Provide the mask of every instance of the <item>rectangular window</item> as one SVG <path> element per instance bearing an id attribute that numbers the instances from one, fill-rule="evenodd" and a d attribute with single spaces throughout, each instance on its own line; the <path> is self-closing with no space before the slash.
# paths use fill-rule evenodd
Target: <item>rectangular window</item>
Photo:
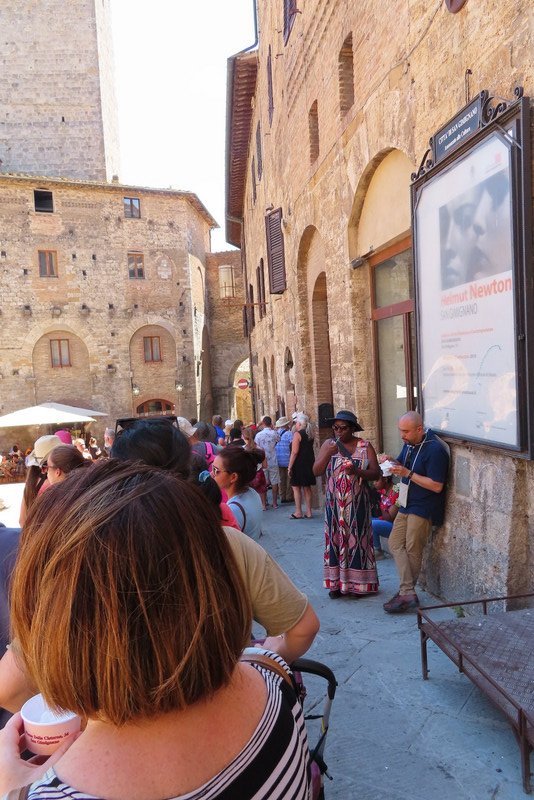
<path id="1" fill-rule="evenodd" d="M 309 136 L 310 158 L 310 164 L 313 164 L 319 158 L 319 131 L 318 108 L 317 100 L 315 100 L 310 109 L 308 118 L 309 124 Z"/>
<path id="2" fill-rule="evenodd" d="M 377 392 L 379 400 L 380 439 L 382 449 L 395 455 L 398 448 L 397 419 L 408 410 L 414 409 L 416 404 L 416 352 L 414 340 L 414 324 L 413 275 L 411 249 L 407 249 L 410 240 L 404 240 L 369 260 L 373 274 L 373 312 L 375 349 L 377 360 Z"/>
<path id="3" fill-rule="evenodd" d="M 220 296 L 222 298 L 231 298 L 235 297 L 235 292 L 234 271 L 232 265 L 223 265 L 219 267 L 219 274 Z"/>
<path id="4" fill-rule="evenodd" d="M 40 277 L 57 277 L 57 255 L 56 251 L 42 250 L 44 251 L 38 251 L 39 267 L 39 273 Z"/>
<path id="5" fill-rule="evenodd" d="M 54 209 L 53 204 L 53 195 L 51 191 L 43 190 L 34 190 L 34 207 L 36 212 L 47 213 L 53 213 Z"/>
<path id="6" fill-rule="evenodd" d="M 274 110 L 273 80 L 272 67 L 272 57 L 271 46 L 269 45 L 268 53 L 267 66 L 268 99 L 268 110 L 269 124 L 271 127 L 273 118 Z"/>
<path id="7" fill-rule="evenodd" d="M 144 357 L 144 362 L 158 362 L 162 361 L 161 355 L 160 336 L 149 336 L 147 337 L 143 337 Z"/>
<path id="8" fill-rule="evenodd" d="M 139 198 L 123 197 L 124 216 L 127 218 L 134 218 L 139 219 L 141 215 L 140 214 L 140 202 Z"/>
<path id="9" fill-rule="evenodd" d="M 284 6 L 284 42 L 286 45 L 293 25 L 296 14 L 298 13 L 296 0 L 283 0 Z"/>
<path id="10" fill-rule="evenodd" d="M 256 172 L 255 163 L 255 159 L 256 158 L 252 157 L 251 166 L 251 170 L 252 192 L 252 201 L 255 205 L 257 198 Z"/>
<path id="11" fill-rule="evenodd" d="M 50 339 L 51 361 L 51 366 L 55 368 L 71 367 L 69 340 L 67 339 Z"/>
<path id="12" fill-rule="evenodd" d="M 141 253 L 128 253 L 128 262 L 129 278 L 138 279 L 144 279 L 144 255 Z"/>
<path id="13" fill-rule="evenodd" d="M 282 230 L 282 209 L 279 208 L 265 216 L 266 230 L 266 238 L 270 291 L 271 294 L 280 294 L 284 292 L 286 288 L 286 278 L 285 261 L 284 240 Z"/>
<path id="14" fill-rule="evenodd" d="M 260 122 L 258 122 L 256 130 L 256 145 L 257 165 L 257 169 L 258 181 L 260 181 L 262 177 L 263 168 L 262 153 L 261 128 Z"/>

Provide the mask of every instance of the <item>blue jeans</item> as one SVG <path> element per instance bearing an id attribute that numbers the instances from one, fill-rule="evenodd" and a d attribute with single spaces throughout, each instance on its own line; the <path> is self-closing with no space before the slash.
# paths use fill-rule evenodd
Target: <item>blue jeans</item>
<path id="1" fill-rule="evenodd" d="M 394 523 L 377 518 L 372 518 L 373 544 L 375 549 L 381 549 L 380 536 L 388 538 L 391 532 Z"/>

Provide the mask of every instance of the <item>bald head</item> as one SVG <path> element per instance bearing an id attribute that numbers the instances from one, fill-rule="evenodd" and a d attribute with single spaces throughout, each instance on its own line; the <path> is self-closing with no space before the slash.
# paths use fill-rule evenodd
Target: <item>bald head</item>
<path id="1" fill-rule="evenodd" d="M 424 437 L 423 421 L 421 415 L 415 411 L 409 411 L 400 418 L 399 423 L 399 432 L 402 440 L 405 444 L 416 445 L 420 443 Z"/>

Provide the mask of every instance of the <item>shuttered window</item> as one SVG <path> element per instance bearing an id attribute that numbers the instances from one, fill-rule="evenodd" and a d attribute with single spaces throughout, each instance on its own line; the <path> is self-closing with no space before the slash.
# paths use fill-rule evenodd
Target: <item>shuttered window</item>
<path id="1" fill-rule="evenodd" d="M 286 45 L 293 25 L 296 14 L 298 13 L 297 8 L 297 4 L 296 0 L 283 0 L 284 6 L 284 42 Z"/>
<path id="2" fill-rule="evenodd" d="M 259 121 L 256 130 L 256 144 L 257 166 L 257 171 L 258 181 L 262 179 L 263 165 L 262 150 L 261 129 L 261 125 Z"/>
<path id="3" fill-rule="evenodd" d="M 272 124 L 274 109 L 273 84 L 272 65 L 272 56 L 271 47 L 269 44 L 267 63 L 267 72 L 268 94 L 268 112 L 269 124 L 271 127 Z"/>
<path id="4" fill-rule="evenodd" d="M 282 294 L 286 288 L 286 277 L 285 262 L 284 243 L 282 229 L 282 209 L 280 208 L 268 214 L 265 219 L 266 225 L 266 237 L 270 292 L 272 294 Z"/>
<path id="5" fill-rule="evenodd" d="M 257 198 L 256 174 L 255 159 L 253 156 L 251 163 L 251 170 L 252 192 L 252 201 L 255 205 Z"/>

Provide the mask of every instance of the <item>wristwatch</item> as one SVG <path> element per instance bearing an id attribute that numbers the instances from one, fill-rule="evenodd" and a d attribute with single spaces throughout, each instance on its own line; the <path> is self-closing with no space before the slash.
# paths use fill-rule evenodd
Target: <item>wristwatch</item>
<path id="1" fill-rule="evenodd" d="M 409 481 L 410 480 L 411 480 L 414 473 L 413 468 L 409 473 L 407 477 Z"/>

